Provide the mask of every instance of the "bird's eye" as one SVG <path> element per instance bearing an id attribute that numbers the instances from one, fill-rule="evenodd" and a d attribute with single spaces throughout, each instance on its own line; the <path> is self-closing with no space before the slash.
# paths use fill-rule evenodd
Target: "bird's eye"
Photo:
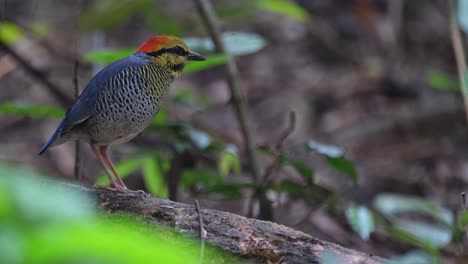
<path id="1" fill-rule="evenodd" d="M 176 47 L 172 48 L 173 53 L 174 53 L 181 56 L 187 55 L 187 51 L 185 51 L 182 47 L 178 46 L 174 46 Z"/>

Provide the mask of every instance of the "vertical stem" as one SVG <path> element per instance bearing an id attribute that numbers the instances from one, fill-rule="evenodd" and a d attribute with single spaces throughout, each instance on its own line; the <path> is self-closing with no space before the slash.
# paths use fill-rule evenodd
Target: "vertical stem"
<path id="1" fill-rule="evenodd" d="M 465 109 L 466 118 L 468 123 L 468 89 L 465 77 L 468 74 L 467 69 L 465 52 L 464 51 L 462 39 L 460 31 L 458 27 L 458 23 L 456 17 L 456 8 L 453 0 L 449 0 L 450 14 L 450 29 L 451 33 L 452 45 L 454 50 L 457 67 L 459 79 L 460 79 L 461 87 Z"/>
<path id="2" fill-rule="evenodd" d="M 226 65 L 226 71 L 227 79 L 231 94 L 231 99 L 235 109 L 237 118 L 240 125 L 245 143 L 248 162 L 253 180 L 256 186 L 259 187 L 261 182 L 261 177 L 255 149 L 254 135 L 247 112 L 247 108 L 241 85 L 238 69 L 233 58 L 231 56 Z M 209 0 L 195 0 L 196 5 L 212 39 L 217 52 L 227 54 L 225 46 L 221 36 L 221 32 L 218 20 L 216 16 L 212 5 Z"/>
<path id="3" fill-rule="evenodd" d="M 75 143 L 75 159 L 74 174 L 74 178 L 79 181 L 81 180 L 81 161 L 80 148 L 81 150 L 80 142 L 77 140 Z M 73 83 L 74 89 L 74 98 L 78 98 L 80 92 L 79 91 L 78 75 L 79 61 L 75 58 L 74 67 Z"/>

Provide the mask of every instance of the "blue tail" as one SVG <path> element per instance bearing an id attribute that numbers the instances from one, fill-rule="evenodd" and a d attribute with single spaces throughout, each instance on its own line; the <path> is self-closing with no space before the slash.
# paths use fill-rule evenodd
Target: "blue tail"
<path id="1" fill-rule="evenodd" d="M 44 153 L 49 147 L 57 138 L 62 130 L 64 121 L 62 121 L 54 133 L 50 138 L 47 143 L 43 145 L 43 146 L 37 154 L 38 155 L 40 155 Z"/>

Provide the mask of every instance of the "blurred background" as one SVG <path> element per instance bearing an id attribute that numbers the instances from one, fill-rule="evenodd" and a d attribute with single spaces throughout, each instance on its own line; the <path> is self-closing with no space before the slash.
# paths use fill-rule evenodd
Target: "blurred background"
<path id="1" fill-rule="evenodd" d="M 468 183 L 468 132 L 451 36 L 449 0 L 393 0 L 218 0 L 213 3 L 220 22 L 228 52 L 236 60 L 248 109 L 262 181 L 252 180 L 244 140 L 232 102 L 224 68 L 230 56 L 216 53 L 205 26 L 193 2 L 185 0 L 124 0 L 76 1 L 0 0 L 0 159 L 3 164 L 28 167 L 43 174 L 89 185 L 106 183 L 102 169 L 87 145 L 69 143 L 49 150 L 42 156 L 36 156 L 37 151 L 53 132 L 76 95 L 76 86 L 81 92 L 93 75 L 107 64 L 131 53 L 145 40 L 156 34 L 179 35 L 192 48 L 207 57 L 208 61 L 187 66 L 182 77 L 173 82 L 170 99 L 149 128 L 131 142 L 111 147 L 111 155 L 128 188 L 144 190 L 156 196 L 192 204 L 197 198 L 203 208 L 218 209 L 242 215 L 269 220 L 303 231 L 318 238 L 378 256 L 412 260 L 404 263 L 466 263 L 464 229 L 468 219 L 460 198 Z M 461 4 L 457 13 L 462 31 L 467 28 L 468 9 Z"/>

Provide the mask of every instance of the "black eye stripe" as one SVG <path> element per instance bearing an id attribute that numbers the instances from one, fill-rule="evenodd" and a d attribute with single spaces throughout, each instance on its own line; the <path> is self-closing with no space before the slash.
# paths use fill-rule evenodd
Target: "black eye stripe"
<path id="1" fill-rule="evenodd" d="M 178 45 L 175 46 L 171 48 L 164 48 L 154 52 L 146 53 L 151 56 L 157 56 L 166 53 L 171 53 L 176 54 L 181 56 L 185 56 L 189 54 L 189 52 L 185 50 L 185 49 Z"/>

